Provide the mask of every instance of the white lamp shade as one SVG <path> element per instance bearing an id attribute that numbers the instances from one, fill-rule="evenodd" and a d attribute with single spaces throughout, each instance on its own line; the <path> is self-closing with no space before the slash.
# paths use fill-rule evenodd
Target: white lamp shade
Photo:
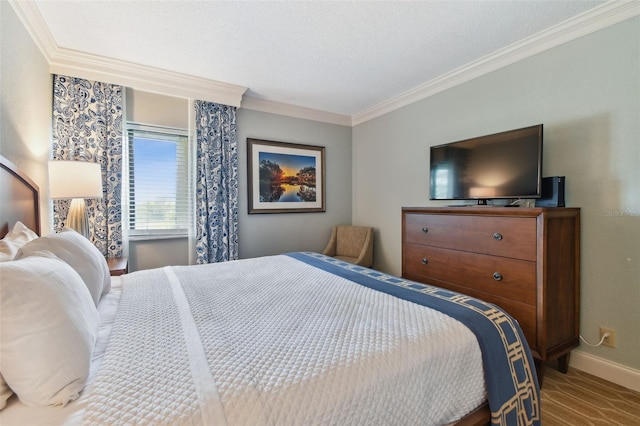
<path id="1" fill-rule="evenodd" d="M 54 199 L 95 198 L 102 198 L 102 177 L 99 163 L 76 161 L 49 161 L 49 173 L 50 197 Z"/>

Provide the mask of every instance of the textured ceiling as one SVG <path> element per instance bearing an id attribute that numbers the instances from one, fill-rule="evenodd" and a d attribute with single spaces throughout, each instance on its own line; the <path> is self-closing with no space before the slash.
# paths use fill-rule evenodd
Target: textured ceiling
<path id="1" fill-rule="evenodd" d="M 561 0 L 533 1 L 410 1 L 362 2 L 152 1 L 38 1 L 37 5 L 56 43 L 60 47 L 247 87 L 251 97 L 346 115 L 353 115 L 498 50 L 564 21 L 603 3 L 603 1 Z"/>

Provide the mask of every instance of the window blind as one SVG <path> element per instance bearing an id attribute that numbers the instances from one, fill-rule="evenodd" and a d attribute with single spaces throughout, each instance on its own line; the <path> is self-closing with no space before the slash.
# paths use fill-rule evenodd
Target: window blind
<path id="1" fill-rule="evenodd" d="M 129 125 L 127 131 L 128 138 L 129 180 L 129 235 L 188 234 L 188 141 L 187 132 L 181 129 L 157 128 L 150 129 L 142 126 Z"/>

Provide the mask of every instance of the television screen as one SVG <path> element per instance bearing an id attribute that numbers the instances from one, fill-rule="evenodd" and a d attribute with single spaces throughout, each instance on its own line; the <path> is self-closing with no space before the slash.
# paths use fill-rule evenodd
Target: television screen
<path id="1" fill-rule="evenodd" d="M 543 124 L 430 147 L 430 200 L 475 200 L 529 198 L 540 198 L 541 192 Z"/>

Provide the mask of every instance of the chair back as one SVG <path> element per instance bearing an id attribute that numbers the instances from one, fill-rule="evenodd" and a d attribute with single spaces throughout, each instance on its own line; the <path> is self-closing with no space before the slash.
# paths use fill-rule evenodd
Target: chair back
<path id="1" fill-rule="evenodd" d="M 331 256 L 344 261 L 367 267 L 373 266 L 373 245 L 374 231 L 372 227 L 358 226 L 339 225 L 333 227 L 330 239 L 326 247 L 323 252 L 324 255 Z"/>
<path id="2" fill-rule="evenodd" d="M 373 229 L 369 227 L 359 226 L 337 226 L 336 256 L 340 256 L 355 257 L 355 258 L 359 257 L 363 249 L 367 243 L 369 233 L 373 231 Z"/>

